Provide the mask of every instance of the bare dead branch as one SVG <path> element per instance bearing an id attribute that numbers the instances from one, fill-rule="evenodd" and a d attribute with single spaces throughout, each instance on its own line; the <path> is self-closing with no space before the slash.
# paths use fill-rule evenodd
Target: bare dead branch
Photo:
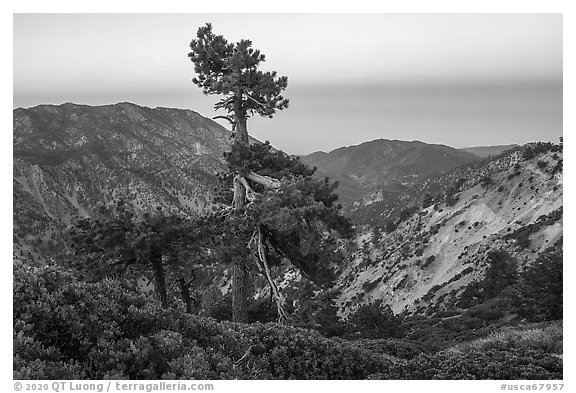
<path id="1" fill-rule="evenodd" d="M 284 303 L 283 298 L 279 292 L 276 285 L 272 279 L 267 261 L 266 252 L 263 245 L 263 236 L 260 230 L 258 230 L 258 253 L 263 266 L 265 275 L 273 293 L 277 308 L 278 316 L 278 323 L 282 324 L 286 324 L 289 319 L 287 314 L 284 309 L 283 304 Z"/>
<path id="2" fill-rule="evenodd" d="M 236 361 L 235 364 L 236 365 L 238 365 L 249 356 L 253 347 L 251 344 L 248 349 L 241 358 Z"/>
<path id="3" fill-rule="evenodd" d="M 226 120 L 231 123 L 232 126 L 234 127 L 236 123 L 234 119 L 230 116 L 219 115 L 212 118 L 212 119 L 216 120 L 217 119 L 222 119 Z"/>
<path id="4" fill-rule="evenodd" d="M 251 172 L 246 175 L 246 178 L 257 183 L 262 185 L 268 188 L 276 189 L 280 188 L 281 184 L 282 183 L 278 180 L 267 176 L 264 176 Z"/>
<path id="5" fill-rule="evenodd" d="M 249 93 L 245 87 L 242 88 L 247 97 L 253 102 L 265 108 L 269 107 L 264 103 L 259 101 Z"/>

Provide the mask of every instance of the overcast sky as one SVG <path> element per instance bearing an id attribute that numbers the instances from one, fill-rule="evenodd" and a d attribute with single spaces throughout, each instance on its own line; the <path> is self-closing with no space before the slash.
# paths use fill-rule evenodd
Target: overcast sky
<path id="1" fill-rule="evenodd" d="M 248 37 L 266 56 L 263 70 L 276 70 L 290 80 L 285 96 L 290 98 L 290 107 L 271 120 L 255 118 L 248 123 L 251 134 L 290 153 L 301 154 L 355 144 L 378 138 L 425 141 L 458 147 L 530 142 L 537 140 L 557 140 L 562 133 L 562 16 L 558 14 L 134 14 L 15 14 L 14 22 L 14 108 L 69 102 L 98 105 L 127 101 L 151 107 L 161 106 L 192 109 L 210 118 L 218 114 L 212 110 L 217 97 L 203 95 L 191 81 L 194 76 L 193 65 L 186 56 L 198 26 L 211 21 L 215 32 L 233 42 Z"/>

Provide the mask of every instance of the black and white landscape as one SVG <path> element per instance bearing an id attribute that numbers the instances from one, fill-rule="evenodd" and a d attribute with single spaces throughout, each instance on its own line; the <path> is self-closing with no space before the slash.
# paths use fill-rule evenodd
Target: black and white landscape
<path id="1" fill-rule="evenodd" d="M 13 378 L 59 380 L 408 379 L 563 380 L 563 169 L 562 112 L 562 18 L 555 14 L 405 15 L 244 15 L 251 27 L 244 32 L 230 15 L 103 15 L 16 14 L 14 20 L 15 35 L 13 137 Z M 174 42 L 150 41 L 149 56 L 144 56 L 134 33 L 155 20 L 159 38 L 188 29 L 178 53 L 170 51 Z M 35 68 L 28 63 L 46 54 L 43 43 L 53 37 L 57 46 L 75 48 L 78 54 Z M 81 40 L 97 56 L 107 57 L 105 72 L 95 59 L 94 80 L 83 82 Z M 120 55 L 133 38 L 137 60 L 150 59 L 131 75 L 127 55 Z M 322 59 L 321 43 L 348 51 Z M 351 48 L 336 28 L 349 22 Z M 92 24 L 109 26 L 101 35 L 85 32 Z M 301 39 L 315 23 L 318 41 Z M 183 59 L 187 76 L 176 83 Z M 47 76 L 51 67 L 60 67 L 59 78 Z M 356 71 L 343 75 L 346 58 Z M 306 69 L 320 80 L 306 80 Z M 392 28 L 398 35 L 381 37 Z M 296 75 L 292 96 L 291 69 Z"/>

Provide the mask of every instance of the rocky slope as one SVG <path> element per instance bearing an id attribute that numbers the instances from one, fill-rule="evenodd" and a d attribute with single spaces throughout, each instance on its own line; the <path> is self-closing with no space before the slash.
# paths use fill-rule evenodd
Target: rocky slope
<path id="1" fill-rule="evenodd" d="M 13 143 L 14 149 L 13 172 L 13 208 L 15 253 L 22 255 L 37 252 L 41 255 L 48 255 L 59 250 L 62 245 L 59 241 L 63 228 L 76 216 L 88 216 L 93 209 L 118 197 L 126 198 L 138 209 L 146 211 L 158 208 L 174 213 L 187 215 L 201 212 L 208 207 L 216 173 L 224 168 L 223 153 L 229 146 L 229 133 L 220 125 L 192 111 L 162 108 L 151 109 L 127 103 L 94 107 L 67 103 L 59 106 L 43 105 L 28 109 L 15 109 L 13 116 Z"/>
<path id="2" fill-rule="evenodd" d="M 408 186 L 415 184 L 432 175 L 445 173 L 460 166 L 480 159 L 473 154 L 446 146 L 429 144 L 417 141 L 408 142 L 403 141 L 379 139 L 353 146 L 339 148 L 328 153 L 318 152 L 302 157 L 302 161 L 310 166 L 318 167 L 317 176 L 322 177 L 327 176 L 340 182 L 340 186 L 337 192 L 342 203 L 346 205 L 359 200 L 367 193 L 377 191 L 394 194 L 404 190 Z"/>
<path id="3" fill-rule="evenodd" d="M 365 207 L 364 220 L 370 223 L 357 239 L 358 250 L 353 259 L 340 276 L 338 303 L 341 315 L 346 315 L 359 305 L 381 299 L 396 312 L 420 313 L 431 307 L 441 310 L 443 304 L 458 296 L 467 285 L 483 276 L 487 266 L 487 253 L 492 250 L 504 250 L 514 258 L 520 271 L 546 249 L 561 241 L 563 230 L 562 221 L 563 191 L 562 154 L 557 147 L 543 150 L 527 160 L 519 149 L 454 170 L 445 175 L 429 179 L 413 187 L 390 203 L 383 201 Z"/>

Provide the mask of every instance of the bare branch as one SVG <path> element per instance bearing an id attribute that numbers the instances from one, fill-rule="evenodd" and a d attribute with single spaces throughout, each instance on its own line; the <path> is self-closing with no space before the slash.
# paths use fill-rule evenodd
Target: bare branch
<path id="1" fill-rule="evenodd" d="M 212 118 L 212 119 L 216 120 L 217 119 L 222 119 L 226 120 L 231 123 L 232 127 L 234 128 L 236 125 L 236 123 L 234 119 L 230 116 L 219 115 Z"/>
<path id="2" fill-rule="evenodd" d="M 239 364 L 249 356 L 253 347 L 251 344 L 248 349 L 241 358 L 234 363 L 236 365 L 238 365 Z"/>
<path id="3" fill-rule="evenodd" d="M 267 176 L 264 176 L 251 172 L 246 175 L 248 179 L 264 186 L 268 188 L 276 189 L 280 188 L 281 184 L 282 183 L 278 180 Z"/>
<path id="4" fill-rule="evenodd" d="M 231 211 L 232 211 L 232 207 L 231 206 L 227 206 L 222 209 L 221 209 L 219 213 L 221 217 L 228 215 L 230 215 Z"/>
<path id="5" fill-rule="evenodd" d="M 278 323 L 283 324 L 287 323 L 289 319 L 288 315 L 285 311 L 283 305 L 284 301 L 276 285 L 272 279 L 267 261 L 266 252 L 264 248 L 263 241 L 263 237 L 262 232 L 258 229 L 258 253 L 263 266 L 265 275 L 274 296 L 274 299 L 276 303 L 278 315 Z"/>
<path id="6" fill-rule="evenodd" d="M 265 108 L 269 107 L 264 103 L 259 101 L 249 93 L 245 87 L 242 88 L 242 89 L 248 98 L 254 102 L 255 103 Z"/>

